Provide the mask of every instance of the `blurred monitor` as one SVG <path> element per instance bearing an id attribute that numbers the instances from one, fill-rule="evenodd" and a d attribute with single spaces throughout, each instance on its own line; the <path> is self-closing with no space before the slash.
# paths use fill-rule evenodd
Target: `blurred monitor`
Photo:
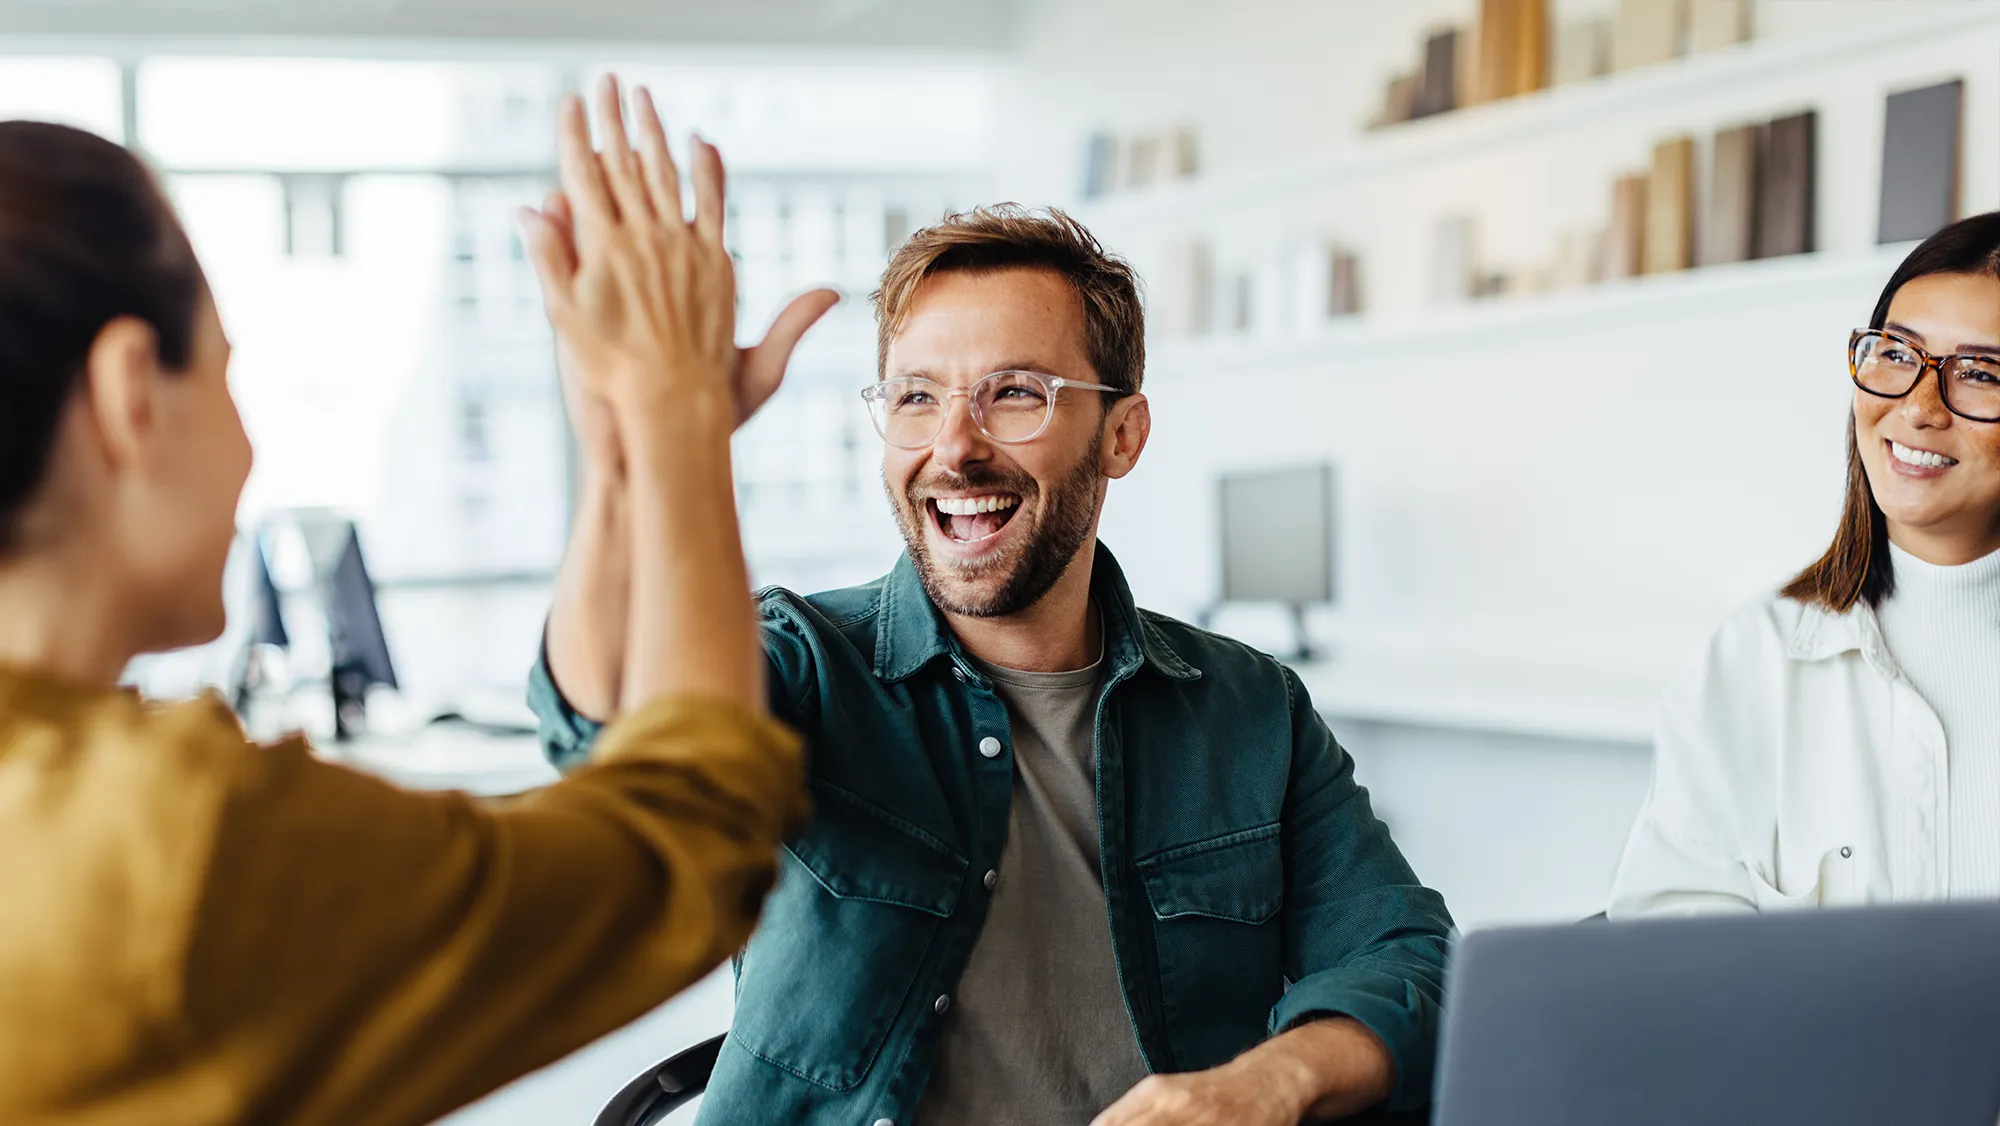
<path id="1" fill-rule="evenodd" d="M 314 589 L 325 619 L 329 648 L 331 689 L 335 705 L 335 739 L 347 739 L 363 724 L 367 691 L 373 686 L 400 688 L 377 606 L 375 588 L 364 559 L 355 525 L 350 519 L 305 510 L 290 515 L 304 541 L 310 561 Z"/>
<path id="2" fill-rule="evenodd" d="M 1293 612 L 1300 658 L 1313 656 L 1304 631 L 1305 607 L 1333 603 L 1335 596 L 1334 566 L 1335 477 L 1332 465 L 1323 463 L 1271 471 L 1225 475 L 1219 480 L 1222 580 L 1221 600 L 1225 603 L 1278 603 Z"/>

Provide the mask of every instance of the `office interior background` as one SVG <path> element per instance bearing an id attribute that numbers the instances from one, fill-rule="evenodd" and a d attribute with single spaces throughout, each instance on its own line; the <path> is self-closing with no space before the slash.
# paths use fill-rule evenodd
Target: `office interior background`
<path id="1" fill-rule="evenodd" d="M 1913 238 L 1884 206 L 1906 154 L 1885 153 L 1885 119 L 1942 104 L 1891 99 L 1952 84 L 1950 212 L 2000 209 L 2000 3 L 1981 0 L 1550 0 L 1546 26 L 1494 35 L 1492 0 L 565 0 L 0 0 L 0 114 L 66 121 L 139 147 L 159 166 L 185 216 L 238 349 L 232 378 L 259 455 L 240 519 L 281 600 L 290 647 L 270 654 L 252 727 L 333 730 L 310 546 L 286 531 L 303 513 L 355 522 L 399 684 L 370 694 L 366 734 L 328 752 L 413 784 L 511 792 L 546 779 L 520 703 L 566 531 L 574 468 L 538 295 L 509 214 L 552 188 L 554 99 L 608 69 L 652 86 L 676 135 L 699 129 L 731 162 L 730 232 L 748 337 L 797 289 L 831 281 L 850 296 L 801 348 L 785 390 L 737 439 L 743 530 L 755 580 L 812 591 L 873 578 L 900 550 L 858 390 L 875 375 L 868 290 L 897 242 L 946 211 L 1001 199 L 1068 207 L 1145 277 L 1155 437 L 1137 473 L 1112 488 L 1102 528 L 1144 604 L 1300 658 L 1302 674 L 1412 863 L 1468 928 L 1597 912 L 1647 779 L 1654 701 L 1727 613 L 1795 573 L 1831 536 L 1843 478 L 1847 340 Z M 727 1025 L 730 987 L 720 975 L 621 1033 L 454 1116 L 455 1126 L 584 1121 L 631 1073 Z M 242 614 L 216 646 L 145 661 L 132 678 L 157 693 L 229 683 L 256 637 Z M 1762 178 L 1740 179 L 1740 153 L 1760 143 Z"/>

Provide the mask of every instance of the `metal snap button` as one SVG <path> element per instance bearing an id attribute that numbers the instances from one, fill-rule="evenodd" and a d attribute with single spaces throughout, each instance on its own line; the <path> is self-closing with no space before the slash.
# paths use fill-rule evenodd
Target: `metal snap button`
<path id="1" fill-rule="evenodd" d="M 1851 846 L 1842 846 L 1840 850 L 1840 856 L 1844 859 L 1851 858 L 1852 854 Z"/>

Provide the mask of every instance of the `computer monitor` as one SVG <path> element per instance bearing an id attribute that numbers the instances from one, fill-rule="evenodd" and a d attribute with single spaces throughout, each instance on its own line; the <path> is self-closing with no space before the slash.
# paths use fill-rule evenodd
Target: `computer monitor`
<path id="1" fill-rule="evenodd" d="M 377 606 L 375 588 L 364 559 L 356 528 L 351 520 L 319 511 L 295 512 L 290 517 L 305 541 L 313 578 L 314 591 L 324 616 L 328 636 L 331 687 L 335 712 L 335 739 L 349 738 L 364 720 L 366 691 L 373 686 L 400 687 Z"/>
<path id="2" fill-rule="evenodd" d="M 1305 629 L 1304 612 L 1308 606 L 1328 604 L 1335 600 L 1335 474 L 1332 465 L 1323 463 L 1277 470 L 1223 475 L 1218 482 L 1223 603 L 1277 603 L 1288 608 L 1293 616 L 1298 659 L 1314 657 Z"/>

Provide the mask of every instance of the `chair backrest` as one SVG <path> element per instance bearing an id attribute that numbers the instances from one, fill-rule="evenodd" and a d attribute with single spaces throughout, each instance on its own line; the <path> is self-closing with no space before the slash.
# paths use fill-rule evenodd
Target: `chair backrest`
<path id="1" fill-rule="evenodd" d="M 671 1113 L 699 1096 L 707 1086 L 726 1036 L 718 1035 L 665 1060 L 637 1076 L 609 1101 L 595 1120 L 595 1126 L 654 1126 Z"/>

